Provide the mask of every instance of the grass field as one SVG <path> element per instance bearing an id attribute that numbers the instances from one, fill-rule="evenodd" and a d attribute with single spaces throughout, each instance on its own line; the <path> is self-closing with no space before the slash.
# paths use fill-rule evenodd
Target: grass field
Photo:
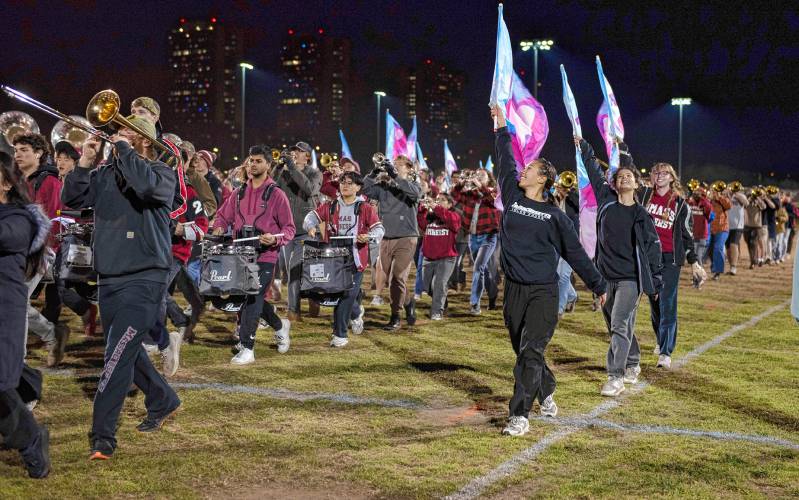
<path id="1" fill-rule="evenodd" d="M 500 312 L 483 310 L 482 317 L 469 316 L 466 292 L 451 295 L 451 318 L 435 324 L 425 320 L 431 299 L 422 298 L 419 324 L 411 332 L 385 333 L 376 327 L 387 320 L 388 307 L 367 307 L 367 330 L 339 351 L 327 346 L 331 329 L 327 316 L 293 325 L 291 351 L 277 355 L 269 330 L 259 330 L 255 365 L 239 369 L 229 365 L 232 319 L 219 313 L 207 314 L 198 330 L 198 342 L 182 350 L 181 368 L 173 381 L 188 384 L 220 383 L 265 389 L 259 394 L 181 387 L 182 411 L 158 433 L 143 436 L 133 429 L 145 414 L 142 395 L 127 400 L 120 420 L 119 447 L 111 462 L 87 461 L 92 398 L 102 363 L 101 342 L 78 335 L 80 320 L 69 313 L 73 334 L 62 371 L 45 376 L 45 398 L 34 412 L 50 428 L 53 471 L 46 481 L 27 480 L 16 453 L 0 451 L 0 498 L 152 497 L 157 498 L 290 498 L 441 497 L 453 494 L 554 433 L 570 431 L 508 474 L 495 476 L 477 492 L 488 497 L 726 497 L 799 497 L 799 329 L 784 306 L 669 373 L 656 370 L 648 301 L 642 300 L 636 329 L 642 344 L 642 379 L 650 384 L 588 424 L 574 424 L 606 400 L 598 394 L 603 381 L 607 336 L 601 314 L 589 311 L 587 293 L 581 288 L 577 310 L 562 319 L 547 352 L 558 381 L 559 418 L 531 421 L 531 433 L 521 438 L 501 437 L 511 393 L 514 358 Z M 790 297 L 790 267 L 786 265 L 743 271 L 694 291 L 684 270 L 680 296 L 680 329 L 675 359 Z M 40 347 L 33 351 L 33 364 L 40 364 L 44 354 Z M 752 441 L 753 436 L 781 439 L 777 442 Z M 705 432 L 701 435 L 669 433 L 665 430 Z"/>

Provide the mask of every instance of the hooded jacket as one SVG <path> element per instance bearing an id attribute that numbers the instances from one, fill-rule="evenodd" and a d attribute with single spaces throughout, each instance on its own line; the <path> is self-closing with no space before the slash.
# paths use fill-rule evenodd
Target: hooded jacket
<path id="1" fill-rule="evenodd" d="M 19 384 L 23 366 L 27 317 L 28 289 L 26 282 L 26 267 L 28 255 L 41 249 L 47 242 L 50 226 L 50 221 L 38 205 L 32 204 L 22 207 L 12 205 L 0 204 L 0 284 L 0 309 L 3 313 L 3 326 L 0 330 L 0 392 L 16 388 Z"/>
<path id="2" fill-rule="evenodd" d="M 632 230 L 634 234 L 636 268 L 640 290 L 650 296 L 658 294 L 662 287 L 662 256 L 659 238 L 650 215 L 640 203 L 635 203 L 636 211 Z M 590 144 L 586 140 L 581 140 L 580 145 L 582 158 L 585 165 L 591 185 L 597 200 L 597 236 L 601 237 L 603 224 L 614 223 L 605 219 L 608 208 L 614 204 L 618 204 L 618 195 L 610 186 Z M 607 257 L 601 250 L 601 246 L 597 244 L 597 253 L 595 258 L 598 262 Z"/>
<path id="3" fill-rule="evenodd" d="M 698 261 L 694 249 L 693 241 L 692 212 L 690 206 L 682 196 L 675 195 L 675 210 L 676 216 L 672 228 L 673 252 L 673 265 L 682 266 L 687 259 L 689 265 Z M 654 188 L 644 187 L 640 193 L 641 197 L 641 204 L 646 207 L 651 199 L 654 192 Z"/>
<path id="4" fill-rule="evenodd" d="M 374 175 L 377 170 L 373 170 L 364 180 L 364 188 L 362 192 L 367 198 L 378 201 L 379 214 L 385 229 L 385 239 L 393 239 L 407 237 L 419 237 L 417 219 L 418 203 L 421 197 L 421 189 L 419 184 L 399 177 L 392 179 L 387 183 L 378 183 Z"/>
<path id="5" fill-rule="evenodd" d="M 315 208 L 318 202 L 322 180 L 322 175 L 318 170 L 308 165 L 302 170 L 296 168 L 292 160 L 287 159 L 285 164 L 275 169 L 273 173 L 273 179 L 285 194 L 289 203 L 294 225 L 298 236 L 305 233 L 302 226 L 306 214 Z"/>
<path id="6" fill-rule="evenodd" d="M 166 284 L 167 273 L 172 261 L 171 248 L 170 213 L 175 194 L 176 175 L 165 163 L 143 159 L 126 141 L 117 141 L 115 145 L 117 155 L 110 164 L 103 165 L 94 170 L 78 167 L 65 177 L 61 199 L 64 204 L 76 209 L 93 207 L 95 225 L 93 239 L 94 267 L 99 275 L 99 283 L 118 283 L 136 278 Z"/>

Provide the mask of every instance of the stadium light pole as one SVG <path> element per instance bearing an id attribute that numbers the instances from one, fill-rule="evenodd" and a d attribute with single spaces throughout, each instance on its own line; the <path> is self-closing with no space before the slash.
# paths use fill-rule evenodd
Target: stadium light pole
<path id="1" fill-rule="evenodd" d="M 539 51 L 549 51 L 554 44 L 554 41 L 550 39 L 544 40 L 524 40 L 519 43 L 522 51 L 526 52 L 532 49 L 533 51 L 533 77 L 534 81 L 533 90 L 533 95 L 537 100 L 538 80 L 538 55 Z"/>
<path id="2" fill-rule="evenodd" d="M 683 108 L 692 104 L 692 99 L 687 97 L 671 98 L 671 105 L 679 107 L 679 121 L 678 144 L 678 177 L 682 177 L 682 160 L 683 138 Z"/>
<path id="3" fill-rule="evenodd" d="M 376 97 L 377 106 L 376 119 L 376 152 L 381 151 L 380 146 L 380 133 L 381 111 L 381 105 L 380 107 L 381 98 L 386 96 L 386 93 L 383 91 L 375 91 L 374 94 Z"/>
<path id="4" fill-rule="evenodd" d="M 254 69 L 253 65 L 242 61 L 239 65 L 241 69 L 241 73 L 242 77 L 241 82 L 241 156 L 243 158 L 245 155 L 245 130 L 246 92 L 246 71 Z"/>

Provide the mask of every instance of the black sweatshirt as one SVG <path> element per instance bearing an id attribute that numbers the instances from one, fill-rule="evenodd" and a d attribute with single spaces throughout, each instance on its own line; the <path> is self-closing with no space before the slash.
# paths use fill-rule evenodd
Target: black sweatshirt
<path id="1" fill-rule="evenodd" d="M 118 156 L 111 164 L 101 166 L 95 170 L 78 167 L 65 178 L 61 199 L 64 204 L 76 209 L 94 207 L 94 218 L 95 226 L 93 238 L 94 266 L 100 277 L 100 284 L 109 284 L 134 279 L 141 279 L 165 283 L 172 256 L 170 225 L 169 215 L 175 194 L 176 177 L 172 169 L 161 162 L 145 160 L 125 141 L 115 143 Z"/>
<path id="2" fill-rule="evenodd" d="M 557 272 L 558 258 L 562 257 L 574 270 L 593 292 L 600 295 L 606 292 L 606 283 L 583 249 L 573 225 L 567 215 L 553 204 L 528 199 L 518 186 L 516 175 L 516 164 L 512 152 L 511 139 L 506 127 L 496 131 L 495 153 L 497 160 L 497 173 L 504 209 L 500 234 L 502 264 L 508 279 L 522 284 L 535 285 L 556 283 L 558 279 Z"/>

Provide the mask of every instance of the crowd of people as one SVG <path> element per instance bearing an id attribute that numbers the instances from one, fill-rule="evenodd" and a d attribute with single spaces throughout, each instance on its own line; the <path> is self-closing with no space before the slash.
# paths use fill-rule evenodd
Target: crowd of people
<path id="1" fill-rule="evenodd" d="M 543 415 L 556 416 L 555 377 L 544 356 L 560 318 L 574 310 L 578 299 L 572 274 L 576 272 L 593 295 L 590 307 L 601 310 L 610 336 L 602 396 L 615 397 L 640 378 L 641 350 L 634 328 L 641 294 L 649 296 L 658 367 L 669 369 L 678 336 L 678 293 L 682 266 L 689 263 L 695 287 L 704 286 L 708 259 L 713 281 L 738 274 L 741 237 L 747 244 L 751 267 L 779 264 L 790 258 L 795 241 L 797 208 L 790 193 L 754 187 L 749 193 L 720 184 L 694 186 L 687 192 L 669 163 L 656 163 L 645 180 L 622 142 L 619 168 L 607 173 L 588 141 L 575 137 L 598 203 L 595 257 L 590 259 L 579 238 L 579 204 L 573 183 L 563 181 L 552 164 L 541 157 L 518 171 L 502 110 L 494 108 L 496 174 L 481 168 L 436 176 L 405 156 L 373 159 L 374 166 L 365 175 L 356 159 L 345 156 L 330 162 L 322 172 L 311 162 L 313 147 L 301 141 L 282 152 L 261 143 L 250 147 L 244 163 L 223 174 L 213 153 L 161 131 L 160 106 L 149 96 L 133 100 L 128 124 L 114 131 L 109 145 L 94 135 L 77 145 L 62 141 L 52 145 L 39 133 L 23 132 L 12 138 L 13 157 L 0 153 L 0 270 L 4 285 L 0 295 L 7 322 L 0 339 L 0 429 L 5 447 L 19 449 L 31 477 L 45 477 L 49 473 L 48 432 L 31 414 L 41 392 L 41 374 L 24 364 L 28 331 L 41 339 L 47 351 L 47 367 L 60 365 L 70 332 L 61 313 L 64 305 L 81 318 L 84 336 L 104 336 L 105 358 L 95 397 L 90 443 L 91 459 L 110 459 L 117 446 L 116 429 L 125 396 L 134 385 L 144 393 L 147 416 L 136 428 L 142 432 L 156 431 L 180 407 L 180 399 L 167 380 L 179 369 L 181 345 L 192 342 L 203 315 L 213 307 L 228 315 L 236 353 L 229 362 L 241 366 L 254 364 L 258 329 L 271 327 L 278 354 L 290 352 L 292 324 L 320 314 L 320 297 L 308 297 L 307 313 L 303 313 L 303 252 L 309 242 L 343 241 L 351 262 L 351 286 L 337 296 L 331 312 L 330 347 L 340 349 L 365 331 L 365 299 L 371 295 L 371 306 L 383 306 L 383 290 L 388 287 L 389 320 L 381 329 L 394 332 L 417 325 L 417 302 L 427 293 L 431 303 L 429 321 L 447 321 L 451 290 L 468 292 L 468 313 L 476 316 L 501 307 L 515 356 L 514 388 L 505 435 L 525 435 L 535 400 Z M 211 277 L 206 274 L 205 244 L 238 239 L 253 250 L 257 290 L 234 303 L 202 293 Z M 185 173 L 169 164 L 170 155 L 185 162 Z M 190 306 L 183 309 L 174 298 L 179 290 Z M 32 297 L 40 297 L 42 309 L 32 306 Z M 161 359 L 158 371 L 150 356 Z M 408 281 L 415 266 L 415 282 Z"/>

